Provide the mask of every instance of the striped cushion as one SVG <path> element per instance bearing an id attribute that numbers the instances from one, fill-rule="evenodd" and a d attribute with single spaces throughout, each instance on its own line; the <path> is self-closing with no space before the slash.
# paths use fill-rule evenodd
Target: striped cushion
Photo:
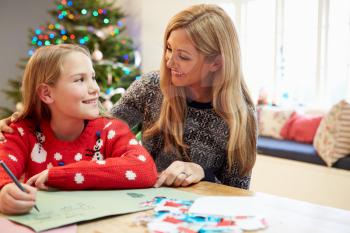
<path id="1" fill-rule="evenodd" d="M 314 146 L 320 157 L 325 161 L 328 166 L 332 166 L 339 159 L 344 157 L 350 154 L 350 104 L 343 100 L 337 104 L 333 106 L 328 114 L 323 118 L 317 131 L 314 140 Z"/>

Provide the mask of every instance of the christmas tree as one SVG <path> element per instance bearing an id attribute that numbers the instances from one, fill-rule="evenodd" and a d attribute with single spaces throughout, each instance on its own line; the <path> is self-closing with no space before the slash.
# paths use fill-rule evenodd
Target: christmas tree
<path id="1" fill-rule="evenodd" d="M 54 0 L 55 8 L 49 12 L 54 18 L 52 22 L 46 24 L 30 30 L 30 47 L 28 53 L 28 58 L 21 59 L 21 68 L 24 68 L 26 63 L 30 57 L 38 47 L 54 44 L 69 43 L 81 44 L 87 47 L 91 52 L 96 74 L 96 78 L 101 90 L 101 103 L 108 109 L 111 107 L 113 102 L 117 101 L 125 90 L 140 74 L 139 66 L 141 61 L 139 55 L 133 48 L 132 40 L 122 33 L 125 29 L 125 17 L 120 8 L 113 6 L 113 4 L 102 0 Z M 9 80 L 9 89 L 3 91 L 16 105 L 18 111 L 21 107 L 21 95 L 20 90 L 21 78 L 14 80 Z M 11 114 L 13 110 L 2 107 L 0 107 L 2 118 Z"/>

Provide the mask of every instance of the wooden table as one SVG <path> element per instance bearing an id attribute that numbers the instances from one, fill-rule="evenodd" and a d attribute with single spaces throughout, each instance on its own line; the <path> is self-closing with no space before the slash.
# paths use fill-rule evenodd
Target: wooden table
<path id="1" fill-rule="evenodd" d="M 207 182 L 201 182 L 192 186 L 184 188 L 178 188 L 181 190 L 191 192 L 202 195 L 239 196 L 257 195 L 266 206 L 265 216 L 269 225 L 267 229 L 255 232 L 278 233 L 321 233 L 325 232 L 340 233 L 350 233 L 350 211 L 321 206 L 271 195 L 255 193 L 253 192 L 228 186 Z M 137 226 L 134 222 L 136 217 L 147 213 L 151 213 L 152 210 L 141 212 L 119 216 L 100 219 L 84 223 L 78 225 L 78 233 L 137 233 L 146 233 L 147 229 L 143 226 Z"/>

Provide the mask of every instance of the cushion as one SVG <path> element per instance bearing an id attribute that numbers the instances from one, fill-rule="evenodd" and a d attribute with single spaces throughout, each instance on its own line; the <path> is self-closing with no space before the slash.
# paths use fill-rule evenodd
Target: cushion
<path id="1" fill-rule="evenodd" d="M 292 140 L 305 143 L 312 143 L 318 127 L 322 119 L 322 116 L 304 115 L 299 114 L 295 112 L 292 115 L 287 121 L 283 127 L 280 133 L 283 138 L 288 140 Z"/>
<path id="2" fill-rule="evenodd" d="M 312 144 L 306 144 L 298 142 L 293 141 L 276 139 L 269 137 L 259 136 L 257 143 L 257 149 L 259 154 L 269 155 L 271 156 L 288 159 L 305 162 L 322 165 L 325 165 L 321 158 L 317 154 L 317 153 Z"/>
<path id="3" fill-rule="evenodd" d="M 349 155 L 345 157 L 340 159 L 332 165 L 334 166 L 332 167 L 348 170 L 350 170 L 350 155 Z"/>
<path id="4" fill-rule="evenodd" d="M 275 138 L 282 139 L 281 135 L 280 137 L 280 132 L 282 128 L 291 115 L 294 111 L 289 109 L 284 109 L 272 106 L 261 106 L 257 109 L 258 115 L 258 119 L 259 135 L 265 136 L 269 136 Z"/>
<path id="5" fill-rule="evenodd" d="M 350 154 L 350 104 L 343 100 L 337 104 L 333 106 L 328 114 L 323 118 L 317 131 L 314 140 L 313 144 L 319 155 L 322 159 L 326 162 L 327 166 L 332 166 L 335 162 L 349 154 Z"/>

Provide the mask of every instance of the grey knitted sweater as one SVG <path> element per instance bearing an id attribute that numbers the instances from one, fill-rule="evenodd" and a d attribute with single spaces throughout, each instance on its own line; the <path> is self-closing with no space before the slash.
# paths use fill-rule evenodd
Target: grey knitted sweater
<path id="1" fill-rule="evenodd" d="M 226 149 L 229 132 L 227 125 L 215 112 L 212 108 L 210 104 L 206 104 L 194 102 L 189 102 L 187 109 L 187 117 L 185 120 L 184 141 L 188 146 L 188 153 L 191 161 L 200 165 L 204 169 L 206 177 L 213 181 L 240 188 L 249 189 L 250 176 L 240 177 L 238 174 L 239 170 L 235 162 L 230 171 L 228 169 Z M 126 121 L 131 128 L 141 122 L 143 131 L 158 119 L 162 101 L 162 95 L 159 84 L 159 72 L 151 72 L 144 75 L 140 80 L 134 81 L 122 97 L 110 111 L 116 117 Z M 171 163 L 177 160 L 182 160 L 182 158 L 177 157 L 175 153 L 165 153 L 162 149 L 163 139 L 159 135 L 149 140 L 142 142 L 153 157 L 159 171 L 166 169 Z"/>

